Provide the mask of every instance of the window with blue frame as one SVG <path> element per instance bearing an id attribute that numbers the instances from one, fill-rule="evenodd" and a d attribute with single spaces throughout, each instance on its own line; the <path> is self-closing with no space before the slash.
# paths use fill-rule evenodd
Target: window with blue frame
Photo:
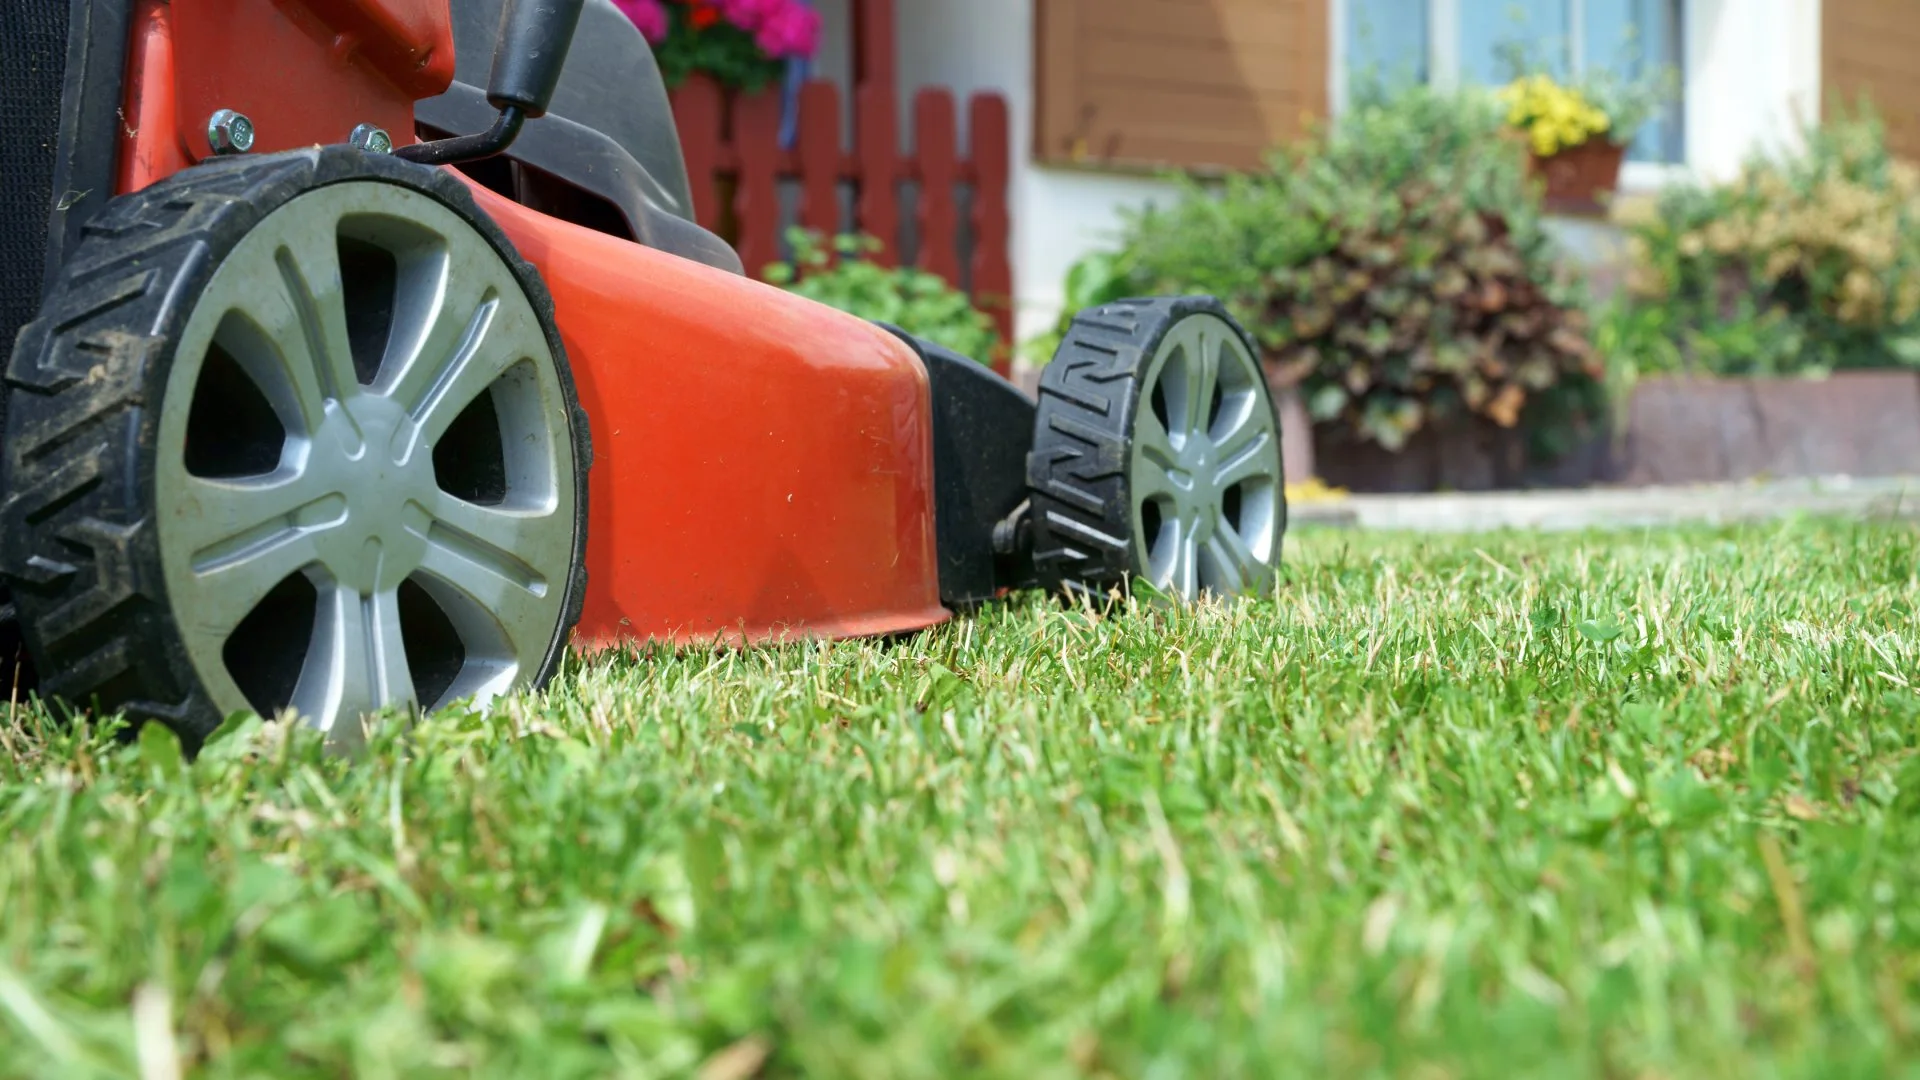
<path id="1" fill-rule="evenodd" d="M 1606 71 L 1631 80 L 1664 70 L 1682 71 L 1682 0 L 1344 0 L 1344 65 L 1351 94 L 1412 82 L 1451 85 L 1498 85 L 1510 79 L 1516 52 L 1562 79 Z M 1681 163 L 1685 151 L 1682 102 L 1672 100 L 1641 129 L 1629 150 L 1628 160 L 1653 163 Z"/>

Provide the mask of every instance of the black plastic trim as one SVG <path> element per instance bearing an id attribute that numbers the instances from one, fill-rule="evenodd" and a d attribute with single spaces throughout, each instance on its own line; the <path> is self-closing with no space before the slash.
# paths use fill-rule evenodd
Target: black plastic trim
<path id="1" fill-rule="evenodd" d="M 742 276 L 745 270 L 737 252 L 722 239 L 661 205 L 671 205 L 673 195 L 661 188 L 631 154 L 609 136 L 553 113 L 526 125 L 504 158 L 552 175 L 617 207 L 638 243 Z M 439 131 L 472 130 L 494 113 L 481 88 L 457 82 L 442 96 L 416 103 L 416 121 Z"/>
<path id="2" fill-rule="evenodd" d="M 132 21 L 133 0 L 72 0 L 58 158 L 54 178 L 55 201 L 49 216 L 45 287 L 50 289 L 66 256 L 79 242 L 81 227 L 112 198 L 119 155 L 120 115 Z"/>
<path id="3" fill-rule="evenodd" d="M 949 607 L 969 607 L 994 599 L 1001 589 L 1025 589 L 1038 583 L 1031 556 L 1030 533 L 1011 524 L 1028 498 L 1027 457 L 1033 443 L 1036 402 L 1019 388 L 975 360 L 885 323 L 877 324 L 910 346 L 925 366 L 929 376 L 933 430 L 936 537 L 941 599 Z M 996 531 L 1015 542 L 996 545 Z"/>

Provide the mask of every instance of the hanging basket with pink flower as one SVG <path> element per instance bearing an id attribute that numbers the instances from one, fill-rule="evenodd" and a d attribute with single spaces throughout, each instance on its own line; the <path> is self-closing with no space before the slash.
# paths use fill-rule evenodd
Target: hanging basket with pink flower
<path id="1" fill-rule="evenodd" d="M 818 47 L 821 34 L 821 16 L 804 0 L 615 0 L 651 44 L 668 87 L 675 88 L 694 75 L 704 74 L 729 89 L 754 93 L 781 81 L 793 62 L 810 59 Z"/>

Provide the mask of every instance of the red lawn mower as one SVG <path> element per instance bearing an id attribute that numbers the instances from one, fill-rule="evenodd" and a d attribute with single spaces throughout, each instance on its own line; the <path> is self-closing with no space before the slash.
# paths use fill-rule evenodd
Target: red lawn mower
<path id="1" fill-rule="evenodd" d="M 15 342 L 0 399 L 0 652 L 10 690 L 171 727 L 191 746 L 233 713 L 295 714 L 341 741 L 358 739 L 365 717 L 544 685 L 569 647 L 913 632 L 1017 588 L 1124 590 L 1138 577 L 1179 599 L 1270 589 L 1286 522 L 1278 426 L 1252 341 L 1210 297 L 1129 300 L 1080 313 L 1033 398 L 967 357 L 750 280 L 729 245 L 692 223 L 689 185 L 663 83 L 648 45 L 609 0 L 446 0 L 8 0 L 0 10 L 0 333 Z"/>

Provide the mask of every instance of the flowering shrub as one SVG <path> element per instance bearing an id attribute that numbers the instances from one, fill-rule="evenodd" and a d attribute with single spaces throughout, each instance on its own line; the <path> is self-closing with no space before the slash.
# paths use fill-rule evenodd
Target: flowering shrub
<path id="1" fill-rule="evenodd" d="M 1495 92 L 1507 109 L 1507 124 L 1524 132 L 1534 153 L 1540 157 L 1549 157 L 1561 151 L 1582 145 L 1593 138 L 1607 135 L 1612 126 L 1611 118 L 1578 89 L 1560 85 L 1547 75 L 1537 74 L 1517 79 Z"/>
<path id="2" fill-rule="evenodd" d="M 1131 215 L 1118 258 L 1084 262 L 1075 286 L 1093 296 L 1203 292 L 1219 296 L 1256 337 L 1277 373 L 1297 384 L 1318 428 L 1397 452 L 1423 429 L 1485 424 L 1526 430 L 1541 460 L 1563 453 L 1597 415 L 1598 363 L 1577 289 L 1557 276 L 1537 200 L 1526 185 L 1523 157 L 1503 132 L 1504 115 L 1486 94 L 1451 95 L 1420 88 L 1388 100 L 1363 102 L 1318 135 L 1275 156 L 1270 170 L 1231 177 L 1216 190 L 1190 183 L 1183 199 Z"/>
<path id="3" fill-rule="evenodd" d="M 1679 341 L 1668 364 L 1716 373 L 1779 373 L 1920 363 L 1920 171 L 1890 156 L 1882 125 L 1870 116 L 1837 119 L 1810 133 L 1805 153 L 1786 159 L 1755 158 L 1730 185 L 1670 190 L 1647 220 L 1632 223 L 1629 241 L 1633 262 L 1629 285 L 1637 313 L 1622 327 L 1651 326 Z"/>
<path id="4" fill-rule="evenodd" d="M 725 85 L 749 91 L 759 90 L 779 78 L 788 60 L 811 57 L 818 47 L 821 31 L 820 14 L 802 0 L 614 0 L 652 45 L 669 88 L 677 86 L 693 73 L 706 73 Z"/>

